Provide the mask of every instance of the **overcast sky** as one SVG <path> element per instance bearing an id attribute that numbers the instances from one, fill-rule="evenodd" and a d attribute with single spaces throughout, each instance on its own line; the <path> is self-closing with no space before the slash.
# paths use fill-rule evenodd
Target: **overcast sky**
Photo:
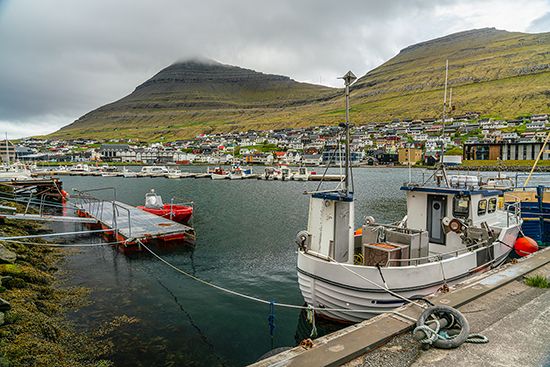
<path id="1" fill-rule="evenodd" d="M 410 0 L 270 0 L 148 0 L 0 0 L 0 133 L 7 131 L 11 138 L 52 132 L 70 123 L 88 111 L 127 95 L 138 85 L 166 66 L 178 60 L 199 56 L 264 72 L 286 75 L 296 80 L 338 86 L 342 83 L 335 78 L 350 69 L 360 76 L 393 56 L 408 45 L 468 29 L 490 27 L 512 31 L 550 32 L 550 0 L 444 0 L 432 1 Z"/>

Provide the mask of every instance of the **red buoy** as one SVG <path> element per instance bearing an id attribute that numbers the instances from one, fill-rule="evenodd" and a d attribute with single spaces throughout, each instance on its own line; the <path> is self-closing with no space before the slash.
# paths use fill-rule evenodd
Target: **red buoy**
<path id="1" fill-rule="evenodd" d="M 521 257 L 526 256 L 539 250 L 537 242 L 533 239 L 529 237 L 521 237 L 516 240 L 516 241 L 514 245 L 514 249 L 517 255 Z"/>

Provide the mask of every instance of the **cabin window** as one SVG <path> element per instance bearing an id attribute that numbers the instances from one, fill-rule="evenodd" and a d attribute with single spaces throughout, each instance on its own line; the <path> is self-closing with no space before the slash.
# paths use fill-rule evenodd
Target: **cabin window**
<path id="1" fill-rule="evenodd" d="M 486 214 L 487 208 L 487 200 L 485 199 L 483 199 L 479 201 L 478 206 L 478 216 Z"/>
<path id="2" fill-rule="evenodd" d="M 497 205 L 497 198 L 492 198 L 488 200 L 488 213 L 492 213 L 496 211 Z"/>
<path id="3" fill-rule="evenodd" d="M 469 214 L 470 198 L 469 196 L 463 196 L 455 195 L 453 201 L 453 215 L 454 217 L 458 217 L 467 218 Z"/>

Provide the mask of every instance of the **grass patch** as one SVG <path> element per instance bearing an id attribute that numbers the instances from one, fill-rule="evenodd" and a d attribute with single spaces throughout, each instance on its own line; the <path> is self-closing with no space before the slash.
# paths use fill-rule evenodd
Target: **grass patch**
<path id="1" fill-rule="evenodd" d="M 535 274 L 535 275 L 525 277 L 524 281 L 526 285 L 533 287 L 540 288 L 550 288 L 550 280 L 544 276 L 539 274 Z"/>

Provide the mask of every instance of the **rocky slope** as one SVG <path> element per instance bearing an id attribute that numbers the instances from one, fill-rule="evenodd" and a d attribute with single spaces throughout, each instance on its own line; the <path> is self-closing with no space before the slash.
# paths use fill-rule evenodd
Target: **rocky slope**
<path id="1" fill-rule="evenodd" d="M 550 111 L 550 33 L 532 34 L 509 32 L 488 28 L 457 33 L 407 47 L 394 57 L 359 79 L 352 89 L 352 119 L 356 124 L 402 118 L 440 117 L 442 108 L 445 60 L 449 59 L 449 85 L 453 90 L 454 115 L 474 111 L 490 116 L 509 118 L 519 115 Z M 111 138 L 115 136 L 148 139 L 187 137 L 203 132 L 218 132 L 303 126 L 338 123 L 342 118 L 342 90 L 298 82 L 283 76 L 265 74 L 208 60 L 190 60 L 171 65 L 136 88 L 134 92 L 120 100 L 92 111 L 52 135 L 60 137 L 80 137 Z"/>

